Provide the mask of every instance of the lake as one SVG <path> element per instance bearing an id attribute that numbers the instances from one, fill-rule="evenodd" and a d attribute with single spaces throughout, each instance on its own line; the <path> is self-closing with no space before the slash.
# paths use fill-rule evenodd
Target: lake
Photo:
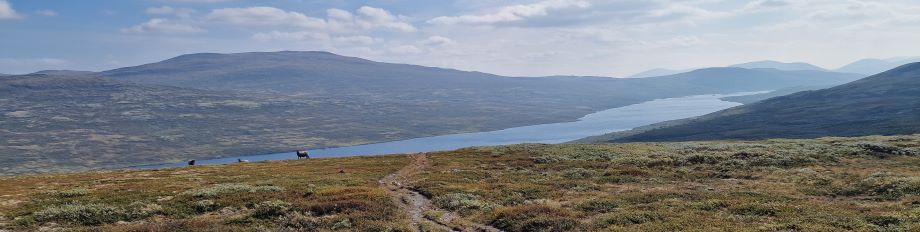
<path id="1" fill-rule="evenodd" d="M 358 156 L 425 152 L 451 150 L 474 146 L 485 146 L 527 143 L 561 143 L 597 135 L 626 130 L 645 125 L 666 121 L 698 116 L 741 105 L 740 103 L 724 101 L 719 98 L 731 96 L 741 96 L 769 92 L 768 91 L 728 94 L 717 94 L 661 99 L 606 110 L 590 114 L 572 122 L 567 122 L 518 127 L 494 131 L 444 135 L 372 144 L 333 148 L 309 150 L 312 158 Z M 238 159 L 253 161 L 280 160 L 297 159 L 295 152 L 221 158 L 195 161 L 199 165 L 236 163 Z M 143 169 L 186 166 L 185 162 L 131 167 Z"/>

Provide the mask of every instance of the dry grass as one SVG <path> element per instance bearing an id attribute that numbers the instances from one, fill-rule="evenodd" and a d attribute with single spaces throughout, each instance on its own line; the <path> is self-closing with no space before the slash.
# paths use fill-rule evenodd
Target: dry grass
<path id="1" fill-rule="evenodd" d="M 829 231 L 920 231 L 920 158 L 915 152 L 920 146 L 920 136 L 831 138 L 813 140 L 774 140 L 751 142 L 706 142 L 694 143 L 519 145 L 466 149 L 429 155 L 433 165 L 412 184 L 435 199 L 456 199 L 441 206 L 456 209 L 464 218 L 509 231 Z M 467 209 L 479 205 L 489 205 L 472 210 Z"/>
<path id="2" fill-rule="evenodd" d="M 42 228 L 67 228 L 75 230 L 138 231 L 248 231 L 257 230 L 320 231 L 342 229 L 378 231 L 395 230 L 406 230 L 407 219 L 387 193 L 378 187 L 378 179 L 405 166 L 409 160 L 402 156 L 384 156 L 258 163 L 137 171 L 122 171 L 7 177 L 0 179 L 0 211 L 0 229 L 35 230 Z M 338 174 L 339 167 L 345 169 L 347 174 Z"/>
<path id="3" fill-rule="evenodd" d="M 401 182 L 431 198 L 434 205 L 467 221 L 511 231 L 920 231 L 920 154 L 920 136 L 893 137 L 831 138 L 812 140 L 773 140 L 749 142 L 699 142 L 691 143 L 520 145 L 474 148 L 428 154 L 430 166 Z M 290 161 L 136 171 L 94 172 L 0 178 L 0 229 L 27 231 L 52 228 L 85 231 L 410 231 L 410 219 L 377 180 L 411 163 L 406 156 L 384 156 Z M 428 217 L 443 217 L 443 211 L 430 211 Z M 340 167 L 349 172 L 343 176 L 337 173 Z"/>

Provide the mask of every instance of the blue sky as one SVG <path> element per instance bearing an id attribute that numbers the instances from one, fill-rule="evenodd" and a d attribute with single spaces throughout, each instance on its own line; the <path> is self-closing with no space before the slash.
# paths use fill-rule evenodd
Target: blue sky
<path id="1" fill-rule="evenodd" d="M 286 0 L 264 1 L 234 0 L 92 0 L 80 1 L 46 0 L 0 0 L 0 73 L 25 73 L 45 69 L 103 70 L 154 62 L 187 53 L 295 50 L 322 50 L 381 61 L 407 63 L 481 71 L 506 75 L 583 75 L 622 76 L 652 68 L 679 69 L 726 65 L 756 60 L 803 61 L 833 69 L 858 59 L 920 55 L 920 2 L 909 0 L 543 0 L 519 1 L 469 0 L 417 1 L 395 0 L 350 1 L 344 0 Z"/>

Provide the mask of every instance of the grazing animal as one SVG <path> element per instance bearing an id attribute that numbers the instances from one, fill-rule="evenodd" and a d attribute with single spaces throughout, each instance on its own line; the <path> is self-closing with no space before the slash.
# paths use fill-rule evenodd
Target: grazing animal
<path id="1" fill-rule="evenodd" d="M 238 159 L 238 163 L 247 163 L 251 161 L 248 160 Z"/>
<path id="2" fill-rule="evenodd" d="M 308 159 L 310 158 L 309 153 L 308 151 L 304 150 L 300 151 L 298 151 L 296 152 L 298 159 L 304 158 Z"/>
<path id="3" fill-rule="evenodd" d="M 189 162 L 188 160 L 188 165 L 190 166 L 194 166 L 196 164 L 196 160 L 190 160 Z"/>

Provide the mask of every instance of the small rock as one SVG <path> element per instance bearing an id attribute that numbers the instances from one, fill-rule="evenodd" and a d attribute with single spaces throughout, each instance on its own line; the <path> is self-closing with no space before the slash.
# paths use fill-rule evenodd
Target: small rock
<path id="1" fill-rule="evenodd" d="M 232 207 L 225 207 L 221 209 L 217 212 L 221 215 L 235 215 L 239 213 L 239 210 L 236 209 Z"/>

